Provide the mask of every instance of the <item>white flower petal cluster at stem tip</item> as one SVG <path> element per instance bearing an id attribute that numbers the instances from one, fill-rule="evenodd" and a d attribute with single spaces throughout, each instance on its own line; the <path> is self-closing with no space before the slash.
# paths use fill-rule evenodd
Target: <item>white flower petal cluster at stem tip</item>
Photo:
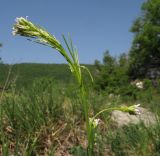
<path id="1" fill-rule="evenodd" d="M 89 122 L 92 127 L 93 125 L 93 128 L 96 128 L 100 122 L 100 119 L 89 118 Z"/>
<path id="2" fill-rule="evenodd" d="M 135 109 L 135 114 L 140 115 L 141 113 L 139 108 L 140 104 L 136 104 L 138 105 L 134 105 Z"/>

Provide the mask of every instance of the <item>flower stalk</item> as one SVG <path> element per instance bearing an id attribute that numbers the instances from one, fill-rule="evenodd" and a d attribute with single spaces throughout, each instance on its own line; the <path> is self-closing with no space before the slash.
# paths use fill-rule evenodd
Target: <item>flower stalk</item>
<path id="1" fill-rule="evenodd" d="M 68 54 L 66 51 L 58 40 L 52 35 L 43 28 L 39 26 L 34 25 L 34 24 L 25 18 L 21 17 L 16 19 L 16 24 L 14 25 L 12 34 L 14 35 L 18 35 L 22 36 L 27 37 L 32 41 L 41 44 L 48 46 L 57 50 L 65 59 L 67 61 L 71 71 L 73 74 L 80 88 L 80 92 L 81 100 L 84 112 L 84 114 L 86 125 L 88 143 L 87 154 L 89 156 L 93 156 L 94 141 L 95 135 L 95 130 L 98 124 L 98 119 L 96 119 L 99 115 L 107 111 L 118 110 L 125 112 L 134 113 L 139 114 L 140 113 L 138 108 L 140 104 L 127 107 L 128 106 L 124 106 L 109 108 L 105 109 L 97 113 L 94 117 L 90 118 L 89 117 L 89 104 L 88 104 L 86 92 L 82 74 L 81 69 L 85 69 L 89 74 L 92 82 L 93 80 L 92 75 L 86 67 L 79 64 L 78 54 L 77 50 L 73 45 L 73 44 L 71 39 L 69 35 L 69 40 L 68 42 L 64 35 L 62 35 L 64 41 L 68 50 Z"/>
<path id="2" fill-rule="evenodd" d="M 88 143 L 88 147 L 87 152 L 88 150 L 88 156 L 91 156 L 93 149 L 90 148 L 91 141 L 90 140 L 90 136 L 89 117 L 88 113 L 89 105 L 87 99 L 86 92 L 83 81 L 82 72 L 81 74 L 81 69 L 85 69 L 89 74 L 92 81 L 93 81 L 92 75 L 86 67 L 80 65 L 79 62 L 77 49 L 74 47 L 71 39 L 69 35 L 69 39 L 68 43 L 67 40 L 63 34 L 62 36 L 63 38 L 69 53 L 69 55 L 57 39 L 43 28 L 39 26 L 34 25 L 34 24 L 25 18 L 21 17 L 20 18 L 16 18 L 16 24 L 14 25 L 12 34 L 15 36 L 16 35 L 25 36 L 23 37 L 28 37 L 31 41 L 48 46 L 57 50 L 65 59 L 67 61 L 71 71 L 76 79 L 78 84 L 80 88 L 80 92 L 81 100 L 83 107 L 86 124 L 87 134 Z"/>
<path id="3" fill-rule="evenodd" d="M 123 112 L 127 112 L 133 114 L 139 115 L 140 113 L 139 106 L 141 105 L 140 104 L 128 106 L 112 107 L 110 108 L 104 109 L 99 112 L 93 117 L 91 118 L 94 119 L 95 119 L 101 114 L 108 111 L 118 110 Z"/>

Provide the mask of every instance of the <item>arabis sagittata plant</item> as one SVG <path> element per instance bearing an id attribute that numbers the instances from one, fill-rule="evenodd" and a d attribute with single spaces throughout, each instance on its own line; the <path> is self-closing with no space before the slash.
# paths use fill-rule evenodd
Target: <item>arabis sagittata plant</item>
<path id="1" fill-rule="evenodd" d="M 68 50 L 68 54 L 66 51 L 58 40 L 52 35 L 43 28 L 39 26 L 35 25 L 31 22 L 25 18 L 21 17 L 20 18 L 16 18 L 16 24 L 14 25 L 12 34 L 15 36 L 16 35 L 24 36 L 29 38 L 33 41 L 37 43 L 38 43 L 49 46 L 52 48 L 56 49 L 65 59 L 67 61 L 71 71 L 75 77 L 80 88 L 80 93 L 84 111 L 86 124 L 88 140 L 88 144 L 90 144 L 89 137 L 89 128 L 90 130 L 89 123 L 89 118 L 88 111 L 89 107 L 87 101 L 86 93 L 83 81 L 83 79 L 81 71 L 82 68 L 88 71 L 92 81 L 93 81 L 92 77 L 89 71 L 85 66 L 81 66 L 79 63 L 78 55 L 77 50 L 73 45 L 71 38 L 69 36 L 69 40 L 68 43 L 64 35 L 62 35 L 63 38 Z M 88 147 L 88 155 L 92 155 L 90 154 L 89 154 L 92 149 L 89 149 Z"/>
<path id="2" fill-rule="evenodd" d="M 98 125 L 100 119 L 96 119 L 98 115 L 106 111 L 116 110 L 120 110 L 126 112 L 139 112 L 138 109 L 138 105 L 134 105 L 129 107 L 125 106 L 118 107 L 105 109 L 96 114 L 93 118 L 89 118 L 89 105 L 87 101 L 86 92 L 83 80 L 81 69 L 86 69 L 89 74 L 92 82 L 93 80 L 92 75 L 86 67 L 79 64 L 78 54 L 77 50 L 73 45 L 71 38 L 68 35 L 68 42 L 64 35 L 62 35 L 64 41 L 66 45 L 68 52 L 67 52 L 58 40 L 52 35 L 43 28 L 34 24 L 28 20 L 26 19 L 28 18 L 19 17 L 21 18 L 16 18 L 16 24 L 14 25 L 12 34 L 15 36 L 16 35 L 27 37 L 32 41 L 41 44 L 48 46 L 57 50 L 65 59 L 67 61 L 71 71 L 73 74 L 80 88 L 80 92 L 81 100 L 85 116 L 86 127 L 87 131 L 87 136 L 88 142 L 87 155 L 90 156 L 94 155 L 93 150 L 94 141 L 95 129 Z"/>

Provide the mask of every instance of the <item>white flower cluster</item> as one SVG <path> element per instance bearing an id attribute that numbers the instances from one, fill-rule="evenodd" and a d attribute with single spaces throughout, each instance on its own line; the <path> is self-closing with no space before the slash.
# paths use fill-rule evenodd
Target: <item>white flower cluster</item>
<path id="1" fill-rule="evenodd" d="M 92 127 L 93 125 L 93 128 L 95 128 L 99 125 L 100 121 L 100 119 L 89 118 L 89 122 Z"/>
<path id="2" fill-rule="evenodd" d="M 137 80 L 131 82 L 130 84 L 137 87 L 137 88 L 142 89 L 144 88 L 144 86 L 143 82 L 137 79 Z"/>
<path id="3" fill-rule="evenodd" d="M 134 109 L 135 114 L 140 115 L 141 113 L 139 108 L 140 104 L 136 104 L 138 105 L 134 105 L 135 111 Z"/>
<path id="4" fill-rule="evenodd" d="M 142 89 L 143 89 L 143 82 L 140 81 L 135 84 L 137 88 Z"/>
<path id="5" fill-rule="evenodd" d="M 137 115 L 141 114 L 140 109 L 139 108 L 140 104 L 135 104 L 137 105 L 132 105 L 128 107 L 129 106 L 121 106 L 120 109 L 116 109 L 118 110 L 122 110 L 120 111 L 132 113 Z"/>

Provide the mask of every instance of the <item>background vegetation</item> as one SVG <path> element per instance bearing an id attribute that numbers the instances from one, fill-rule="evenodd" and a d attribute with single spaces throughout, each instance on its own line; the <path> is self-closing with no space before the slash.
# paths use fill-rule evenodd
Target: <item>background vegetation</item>
<path id="1" fill-rule="evenodd" d="M 1 89 L 5 82 L 9 71 L 11 70 L 10 76 L 11 80 L 10 83 L 16 83 L 13 85 L 16 85 L 16 88 L 23 88 L 21 87 L 27 88 L 31 87 L 32 84 L 34 80 L 41 78 L 50 78 L 54 79 L 58 82 L 65 84 L 70 83 L 74 81 L 72 75 L 68 66 L 66 65 L 68 64 L 43 64 L 27 63 L 23 63 L 21 64 L 8 65 L 6 64 L 0 64 L 0 88 L 1 86 Z M 92 65 L 84 65 L 87 67 L 93 72 L 94 66 Z"/>
<path id="2" fill-rule="evenodd" d="M 87 142 L 86 136 L 82 109 L 80 103 L 80 98 L 78 95 L 78 86 L 75 84 L 67 65 L 63 64 L 22 64 L 8 65 L 1 62 L 0 67 L 0 155 L 8 156 L 9 155 L 22 155 L 26 156 L 35 155 L 71 155 L 81 156 L 86 154 L 85 150 Z M 157 117 L 157 124 L 151 127 L 147 127 L 143 124 L 126 126 L 118 129 L 114 127 L 110 121 L 110 113 L 105 113 L 100 116 L 101 122 L 96 131 L 95 155 L 106 156 L 106 155 L 127 156 L 160 156 L 160 125 L 159 121 L 160 111 L 160 77 L 159 73 L 160 51 L 160 0 L 147 0 L 142 7 L 142 16 L 136 19 L 131 29 L 131 31 L 135 34 L 130 52 L 127 54 L 123 53 L 117 59 L 110 55 L 109 51 L 106 51 L 102 61 L 96 60 L 94 65 L 85 65 L 90 69 L 94 79 L 94 84 L 91 84 L 86 74 L 85 78 L 86 88 L 88 92 L 87 99 L 90 104 L 90 116 L 105 108 L 122 105 L 130 105 L 139 103 L 144 107 L 155 113 Z M 135 84 L 135 80 L 142 81 L 144 85 L 142 89 L 137 88 Z"/>

